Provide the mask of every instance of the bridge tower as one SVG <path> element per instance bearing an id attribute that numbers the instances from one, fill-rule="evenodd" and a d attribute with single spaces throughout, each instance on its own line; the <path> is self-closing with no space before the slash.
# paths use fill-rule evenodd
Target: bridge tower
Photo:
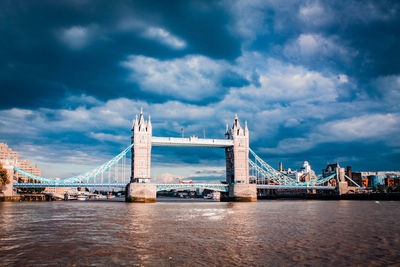
<path id="1" fill-rule="evenodd" d="M 337 189 L 337 191 L 339 195 L 346 194 L 348 193 L 348 184 L 345 178 L 345 169 L 340 167 L 339 163 L 338 165 L 337 163 L 336 171 Z"/>
<path id="2" fill-rule="evenodd" d="M 131 180 L 126 189 L 126 202 L 156 202 L 156 184 L 150 184 L 151 153 L 152 141 L 151 143 L 152 135 L 152 128 L 150 115 L 148 121 L 144 120 L 143 113 L 142 109 L 138 120 L 137 114 L 132 127 L 132 142 L 133 146 L 131 150 Z"/>
<path id="3" fill-rule="evenodd" d="M 227 139 L 233 140 L 233 147 L 229 147 L 225 148 L 226 162 L 226 177 L 229 188 L 229 200 L 238 201 L 257 201 L 257 193 L 256 184 L 250 184 L 249 175 L 249 132 L 246 120 L 245 128 L 242 128 L 237 115 L 235 115 L 234 123 L 231 129 L 227 127 L 225 135 Z"/>

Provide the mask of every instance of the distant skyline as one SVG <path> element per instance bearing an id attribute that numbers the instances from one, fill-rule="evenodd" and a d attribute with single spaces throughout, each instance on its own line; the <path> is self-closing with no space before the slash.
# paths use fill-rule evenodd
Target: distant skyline
<path id="1" fill-rule="evenodd" d="M 329 163 L 339 162 L 342 166 L 351 165 L 355 171 L 400 170 L 400 3 L 396 1 L 143 1 L 77 1 L 1 1 L 0 6 L 0 88 L 2 93 L 0 115 L 0 140 L 40 167 L 44 176 L 66 177 L 85 171 L 105 162 L 129 145 L 132 121 L 142 106 L 145 116 L 151 115 L 154 136 L 180 136 L 182 127 L 186 136 L 195 135 L 224 139 L 225 124 L 232 125 L 236 112 L 242 124 L 247 120 L 250 133 L 250 147 L 275 169 L 282 160 L 284 168 L 298 169 L 308 160 L 317 174 Z M 152 161 L 154 178 L 166 181 L 174 178 L 191 176 L 200 181 L 217 181 L 225 178 L 224 150 L 218 149 L 154 148 Z"/>

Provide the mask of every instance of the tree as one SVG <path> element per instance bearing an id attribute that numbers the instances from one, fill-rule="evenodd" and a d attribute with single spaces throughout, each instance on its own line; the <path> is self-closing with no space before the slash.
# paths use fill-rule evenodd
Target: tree
<path id="1" fill-rule="evenodd" d="M 6 169 L 4 168 L 3 167 L 2 163 L 0 163 L 0 186 L 3 186 L 10 183 L 10 181 L 8 173 Z"/>

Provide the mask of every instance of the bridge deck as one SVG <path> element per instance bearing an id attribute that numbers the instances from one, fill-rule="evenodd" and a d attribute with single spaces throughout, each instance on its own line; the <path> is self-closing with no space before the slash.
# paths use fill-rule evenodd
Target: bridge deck
<path id="1" fill-rule="evenodd" d="M 48 187 L 95 187 L 93 188 L 102 187 L 119 187 L 123 188 L 127 185 L 125 183 L 103 184 L 90 184 L 68 183 L 61 183 L 57 184 L 51 183 L 17 183 L 12 186 L 17 188 Z M 157 191 L 166 190 L 176 189 L 193 188 L 205 188 L 213 190 L 222 191 L 227 191 L 228 185 L 226 184 L 157 184 Z M 310 189 L 325 190 L 333 190 L 336 188 L 332 186 L 306 186 L 284 185 L 268 185 L 258 184 L 256 189 L 287 189 L 306 190 Z"/>
<path id="2" fill-rule="evenodd" d="M 164 146 L 187 147 L 214 147 L 218 148 L 219 147 L 221 148 L 233 146 L 233 140 L 223 139 L 209 139 L 193 137 L 187 138 L 162 137 L 155 137 L 153 136 L 151 140 L 152 140 L 152 146 Z"/>

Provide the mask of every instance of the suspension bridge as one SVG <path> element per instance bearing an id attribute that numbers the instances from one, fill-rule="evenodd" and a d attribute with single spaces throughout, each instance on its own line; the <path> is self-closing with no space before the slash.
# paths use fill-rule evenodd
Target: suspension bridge
<path id="1" fill-rule="evenodd" d="M 27 177 L 33 182 L 16 183 L 12 186 L 21 188 L 38 187 L 76 187 L 109 188 L 123 188 L 130 182 L 130 166 L 126 157 L 133 145 L 130 145 L 119 154 L 105 163 L 85 173 L 68 178 L 63 179 L 42 177 L 25 171 L 15 166 L 14 170 L 23 176 Z M 250 178 L 250 182 L 255 184 L 258 189 L 307 189 L 334 190 L 335 187 L 331 181 L 336 178 L 336 173 L 324 178 L 315 178 L 304 182 L 300 182 L 276 170 L 260 158 L 254 151 L 250 149 L 250 154 L 254 158 L 249 160 Z M 228 184 L 221 183 L 217 184 L 198 183 L 190 184 L 175 183 L 173 184 L 157 184 L 157 191 L 191 188 L 201 188 L 224 192 L 228 192 Z"/>
<path id="2" fill-rule="evenodd" d="M 346 193 L 348 181 L 357 185 L 339 169 L 327 177 L 308 176 L 309 180 L 303 181 L 289 176 L 275 169 L 259 157 L 249 146 L 249 133 L 247 124 L 242 128 L 236 115 L 232 129 L 226 128 L 225 139 L 211 139 L 192 137 L 188 138 L 156 137 L 152 136 L 152 127 L 150 118 L 145 122 L 142 110 L 138 119 L 137 115 L 132 127 L 132 143 L 111 159 L 103 164 L 85 173 L 64 179 L 44 177 L 30 173 L 14 166 L 14 172 L 28 178 L 29 182 L 22 182 L 14 183 L 13 187 L 18 188 L 41 187 L 65 187 L 110 188 L 114 187 L 121 188 L 127 188 L 127 195 L 131 195 L 133 199 L 144 198 L 155 198 L 155 192 L 176 189 L 201 188 L 224 192 L 235 198 L 244 198 L 254 200 L 257 195 L 257 190 L 267 189 L 276 190 L 324 190 L 337 191 L 341 193 Z M 226 161 L 226 182 L 216 183 L 200 183 L 186 184 L 182 183 L 164 184 L 151 183 L 150 176 L 151 146 L 176 146 L 221 148 L 225 149 Z"/>

